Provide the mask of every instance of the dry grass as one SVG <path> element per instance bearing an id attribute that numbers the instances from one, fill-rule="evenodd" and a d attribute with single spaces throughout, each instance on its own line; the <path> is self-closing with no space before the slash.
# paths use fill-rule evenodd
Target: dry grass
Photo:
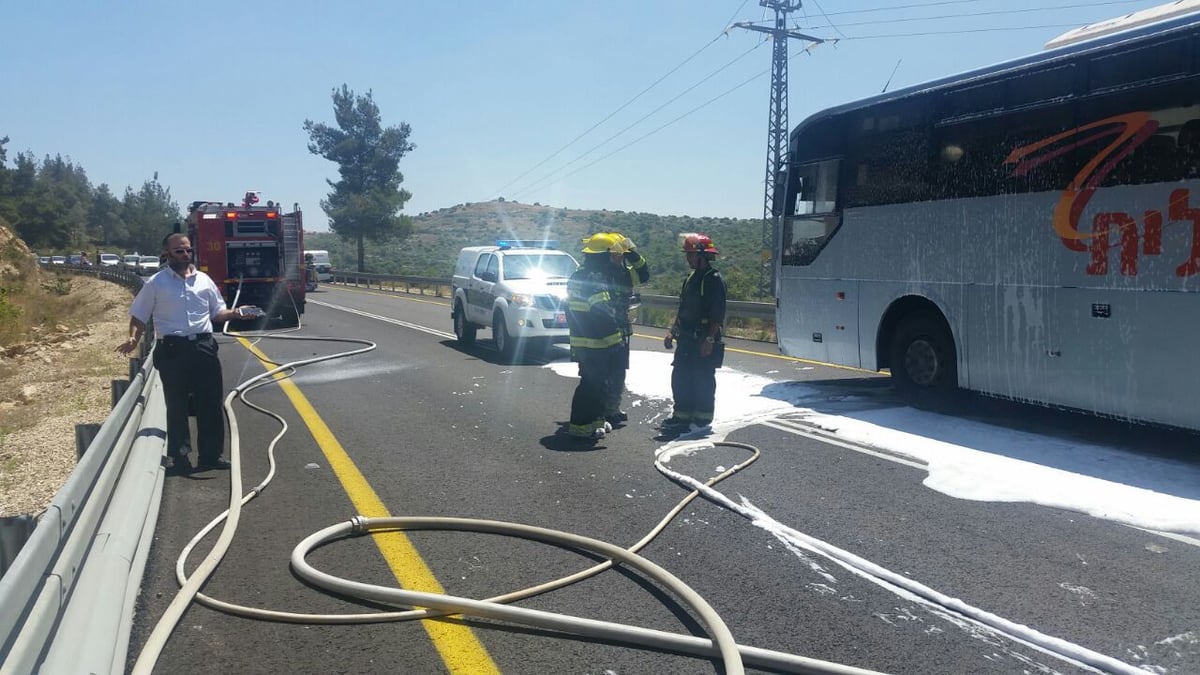
<path id="1" fill-rule="evenodd" d="M 90 277 L 45 277 L 37 270 L 22 288 L 29 289 L 29 297 L 9 294 L 14 306 L 22 307 L 20 328 L 5 335 L 10 342 L 0 342 L 0 425 L 0 516 L 41 512 L 75 467 L 75 424 L 101 423 L 111 411 L 111 380 L 127 377 L 128 359 L 113 350 L 126 334 L 128 322 L 126 311 L 131 298 L 128 289 Z"/>

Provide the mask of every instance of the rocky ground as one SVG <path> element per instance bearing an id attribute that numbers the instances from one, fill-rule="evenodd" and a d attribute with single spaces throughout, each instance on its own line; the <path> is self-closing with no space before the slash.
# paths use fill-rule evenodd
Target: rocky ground
<path id="1" fill-rule="evenodd" d="M 111 381 L 128 377 L 128 358 L 114 349 L 128 334 L 128 307 L 132 297 L 129 289 L 91 277 L 71 276 L 71 293 L 87 296 L 88 315 L 72 326 L 63 324 L 39 329 L 37 339 L 0 349 L 0 516 L 41 513 L 76 465 L 75 424 L 102 423 L 111 411 Z"/>

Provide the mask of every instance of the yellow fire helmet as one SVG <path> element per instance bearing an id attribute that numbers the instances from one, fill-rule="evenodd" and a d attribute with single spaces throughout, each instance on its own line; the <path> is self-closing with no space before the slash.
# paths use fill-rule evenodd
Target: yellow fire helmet
<path id="1" fill-rule="evenodd" d="M 585 242 L 582 252 L 586 254 L 605 253 L 616 251 L 619 244 L 619 236 L 612 233 L 602 232 L 590 236 Z"/>

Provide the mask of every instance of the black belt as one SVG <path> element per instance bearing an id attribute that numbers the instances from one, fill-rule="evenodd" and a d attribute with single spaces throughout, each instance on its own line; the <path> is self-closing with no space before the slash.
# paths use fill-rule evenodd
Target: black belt
<path id="1" fill-rule="evenodd" d="M 199 340 L 206 340 L 212 338 L 212 333 L 199 333 L 201 334 L 181 335 L 167 335 L 160 339 L 159 342 L 166 343 L 176 343 L 195 342 Z"/>

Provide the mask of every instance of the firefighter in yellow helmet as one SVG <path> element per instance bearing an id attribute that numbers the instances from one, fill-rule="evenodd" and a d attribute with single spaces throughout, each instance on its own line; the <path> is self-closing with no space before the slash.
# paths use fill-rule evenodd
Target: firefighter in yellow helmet
<path id="1" fill-rule="evenodd" d="M 584 262 L 569 278 L 567 288 L 568 309 L 567 313 L 572 359 L 578 363 L 580 379 L 572 399 L 568 434 L 577 438 L 594 441 L 602 438 L 612 427 L 604 418 L 607 376 L 617 364 L 624 335 L 617 317 L 617 289 L 613 281 L 613 254 L 617 252 L 619 241 L 612 233 L 597 233 L 586 239 L 582 250 Z"/>
<path id="2" fill-rule="evenodd" d="M 632 334 L 630 311 L 635 299 L 634 287 L 649 280 L 650 272 L 645 258 L 637 251 L 634 243 L 629 237 L 613 232 L 617 245 L 612 254 L 613 283 L 618 290 L 616 298 L 617 310 L 617 317 L 622 329 L 623 339 L 618 361 L 609 372 L 606 384 L 605 419 L 615 427 L 628 419 L 627 413 L 620 408 L 625 387 L 626 373 L 629 367 L 630 341 Z"/>
<path id="3" fill-rule="evenodd" d="M 726 286 L 720 274 L 711 264 L 719 251 L 707 234 L 689 233 L 681 237 L 681 244 L 691 271 L 681 289 L 678 313 L 664 341 L 664 347 L 670 349 L 677 344 L 672 370 L 673 415 L 663 423 L 664 431 L 687 431 L 691 425 L 703 427 L 711 424 L 714 416 L 716 383 L 715 372 L 723 363 L 724 351 L 722 332 L 726 309 Z"/>

